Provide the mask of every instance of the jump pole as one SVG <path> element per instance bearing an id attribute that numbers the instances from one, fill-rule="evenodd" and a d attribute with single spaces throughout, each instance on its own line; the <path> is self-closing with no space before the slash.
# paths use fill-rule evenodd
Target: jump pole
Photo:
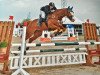
<path id="1" fill-rule="evenodd" d="M 40 44 L 34 43 L 28 43 L 25 45 L 31 47 L 44 46 L 56 46 L 69 45 L 89 45 L 100 44 L 100 42 L 86 42 L 82 41 L 84 42 L 61 42 L 49 43 L 38 43 Z M 21 45 L 20 43 L 14 44 L 13 42 L 12 46 L 14 47 L 18 46 L 22 46 Z"/>
<path id="2" fill-rule="evenodd" d="M 62 52 L 75 51 L 77 52 L 82 51 L 87 51 L 87 49 L 85 48 L 65 48 L 63 49 L 45 49 L 33 50 L 29 50 L 25 52 L 27 53 L 31 53 L 36 52 L 36 53 L 49 52 Z M 14 53 L 18 53 L 19 55 L 20 51 L 11 51 L 12 55 Z"/>
<path id="3" fill-rule="evenodd" d="M 12 74 L 12 75 L 16 75 L 20 74 L 25 75 L 31 75 L 22 68 L 23 64 L 24 53 L 26 41 L 25 42 L 26 34 L 26 30 L 27 22 L 24 22 L 23 30 L 22 39 L 21 47 L 20 58 L 19 65 L 19 69 L 18 69 L 13 73 Z"/>

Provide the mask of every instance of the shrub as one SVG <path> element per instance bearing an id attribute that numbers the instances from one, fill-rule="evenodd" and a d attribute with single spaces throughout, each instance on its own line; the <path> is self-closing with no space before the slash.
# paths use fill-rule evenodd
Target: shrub
<path id="1" fill-rule="evenodd" d="M 0 48 L 8 47 L 7 46 L 7 42 L 0 42 Z"/>

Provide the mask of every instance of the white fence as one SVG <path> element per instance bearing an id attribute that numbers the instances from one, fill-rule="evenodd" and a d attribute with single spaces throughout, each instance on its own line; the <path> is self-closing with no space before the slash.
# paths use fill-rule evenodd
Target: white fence
<path id="1" fill-rule="evenodd" d="M 44 54 L 40 55 L 31 55 L 27 56 L 29 55 L 25 56 L 24 55 L 23 64 L 22 68 L 39 67 L 50 66 L 60 65 L 75 64 L 79 64 L 86 63 L 86 59 L 85 58 L 86 52 L 81 52 L 83 53 L 66 53 L 52 54 L 46 54 L 42 55 Z M 10 57 L 11 62 L 10 65 L 10 69 L 18 69 L 19 67 L 19 63 L 20 57 L 18 56 L 13 56 L 15 57 Z"/>

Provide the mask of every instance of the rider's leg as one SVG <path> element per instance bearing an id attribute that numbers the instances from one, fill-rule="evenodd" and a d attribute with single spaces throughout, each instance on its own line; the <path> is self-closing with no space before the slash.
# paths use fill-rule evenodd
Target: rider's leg
<path id="1" fill-rule="evenodd" d="M 41 26 L 43 20 L 42 19 L 41 14 L 39 15 L 38 26 Z"/>
<path id="2" fill-rule="evenodd" d="M 44 21 L 48 29 L 48 15 L 45 14 L 45 16 Z"/>
<path id="3" fill-rule="evenodd" d="M 39 19 L 38 22 L 38 26 L 41 26 L 42 23 L 44 18 L 45 18 L 45 13 L 42 11 L 40 11 Z"/>

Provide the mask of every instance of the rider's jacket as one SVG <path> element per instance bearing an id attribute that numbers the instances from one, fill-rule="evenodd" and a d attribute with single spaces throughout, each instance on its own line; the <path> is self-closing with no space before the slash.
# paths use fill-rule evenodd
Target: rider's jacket
<path id="1" fill-rule="evenodd" d="M 51 10 L 49 5 L 48 5 L 41 7 L 41 9 L 39 10 L 44 11 L 45 15 L 47 15 L 53 12 L 52 11 L 52 10 L 56 10 L 58 8 L 54 7 L 53 7 Z"/>

